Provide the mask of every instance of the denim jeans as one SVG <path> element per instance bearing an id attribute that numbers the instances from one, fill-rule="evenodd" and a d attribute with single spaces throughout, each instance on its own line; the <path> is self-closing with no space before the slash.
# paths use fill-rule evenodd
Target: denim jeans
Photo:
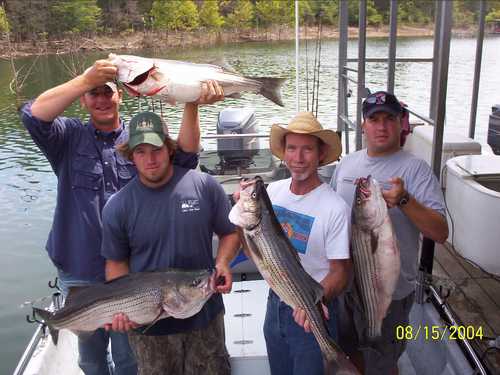
<path id="1" fill-rule="evenodd" d="M 79 366 L 86 375 L 109 375 L 112 373 L 116 375 L 137 375 L 137 364 L 133 353 L 130 347 L 127 334 L 111 331 L 107 332 L 102 328 L 95 331 L 94 335 L 82 339 L 78 338 L 79 360 Z M 68 294 L 69 288 L 74 287 L 82 287 L 92 285 L 92 282 L 80 280 L 58 269 L 59 286 L 64 297 Z M 111 339 L 111 353 L 114 366 L 114 371 L 111 372 L 108 363 L 108 354 L 107 347 Z"/>
<path id="2" fill-rule="evenodd" d="M 304 332 L 306 331 L 294 321 L 291 308 L 283 302 L 281 302 L 278 296 L 272 291 L 270 291 L 267 304 L 267 308 L 264 326 L 264 333 L 270 366 L 272 375 L 323 375 L 323 359 L 321 351 L 313 334 Z M 336 317 L 336 302 L 334 299 L 328 306 L 330 319 L 327 322 L 328 329 L 332 338 L 336 340 L 337 336 Z"/>

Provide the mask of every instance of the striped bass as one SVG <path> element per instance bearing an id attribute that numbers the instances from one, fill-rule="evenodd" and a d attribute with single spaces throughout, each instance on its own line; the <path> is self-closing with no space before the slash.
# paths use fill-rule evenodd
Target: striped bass
<path id="1" fill-rule="evenodd" d="M 231 211 L 229 217 L 230 221 L 242 229 L 244 246 L 260 272 L 271 288 L 280 298 L 284 302 L 292 308 L 299 308 L 303 309 L 311 325 L 311 330 L 318 343 L 324 358 L 325 374 L 360 374 L 354 366 L 330 336 L 327 330 L 321 305 L 321 300 L 323 296 L 323 287 L 304 270 L 297 252 L 283 232 L 283 230 L 274 213 L 271 202 L 268 196 L 262 179 L 256 177 L 253 182 L 240 191 L 240 198 Z"/>
<path id="2" fill-rule="evenodd" d="M 204 270 L 189 271 L 176 269 L 170 269 L 165 271 L 132 273 L 108 282 L 70 291 L 65 301 L 64 307 L 54 312 L 41 309 L 34 307 L 34 312 L 41 317 L 49 327 L 54 343 L 57 344 L 58 330 L 63 329 L 68 329 L 77 335 L 89 335 L 106 324 L 111 323 L 115 314 L 124 312 L 130 320 L 141 325 L 150 325 L 160 319 L 171 317 L 182 319 L 192 316 L 199 312 L 205 303 L 215 291 L 215 272 Z"/>
<path id="3" fill-rule="evenodd" d="M 251 92 L 260 94 L 277 104 L 283 106 L 281 98 L 280 89 L 285 79 L 281 78 L 261 77 L 245 77 L 235 72 L 213 64 L 201 64 L 179 61 L 154 58 L 147 58 L 129 55 L 121 55 L 109 54 L 109 60 L 118 68 L 117 78 L 124 86 L 128 93 L 133 96 L 158 96 L 161 100 L 170 104 L 183 103 L 196 101 L 201 95 L 202 83 L 208 80 L 216 80 L 222 87 L 226 97 L 240 97 L 240 92 Z"/>
<path id="4" fill-rule="evenodd" d="M 374 339 L 381 335 L 382 322 L 386 315 L 400 274 L 400 255 L 395 234 L 388 211 L 387 205 L 383 197 L 380 184 L 373 177 L 358 178 L 353 206 L 352 241 L 352 257 L 354 262 L 356 287 L 363 306 L 368 327 L 366 334 L 368 339 Z"/>

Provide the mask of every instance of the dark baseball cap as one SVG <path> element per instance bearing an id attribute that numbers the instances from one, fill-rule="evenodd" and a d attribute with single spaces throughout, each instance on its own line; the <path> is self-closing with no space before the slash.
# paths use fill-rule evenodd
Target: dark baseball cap
<path id="1" fill-rule="evenodd" d="M 384 91 L 379 91 L 369 95 L 363 102 L 362 107 L 363 118 L 368 117 L 377 112 L 385 112 L 389 113 L 393 115 L 397 115 L 402 114 L 403 108 L 398 100 L 394 95 Z"/>
<path id="2" fill-rule="evenodd" d="M 166 126 L 163 120 L 156 114 L 152 112 L 141 112 L 132 117 L 129 124 L 129 138 L 128 145 L 131 150 L 138 145 L 144 143 L 150 144 L 154 146 L 161 147 L 163 144 L 166 137 L 164 128 Z"/>

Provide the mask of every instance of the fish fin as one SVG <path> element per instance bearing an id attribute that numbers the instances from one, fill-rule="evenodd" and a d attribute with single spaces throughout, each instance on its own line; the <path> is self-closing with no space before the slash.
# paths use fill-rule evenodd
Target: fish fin
<path id="1" fill-rule="evenodd" d="M 165 95 L 161 95 L 160 97 L 162 101 L 167 103 L 171 105 L 171 106 L 175 106 L 177 103 L 175 99 L 170 97 L 171 96 Z"/>
<path id="2" fill-rule="evenodd" d="M 259 81 L 262 85 L 260 89 L 259 93 L 279 106 L 284 107 L 284 105 L 281 98 L 281 94 L 280 90 L 282 86 L 286 79 L 284 78 L 259 77 L 245 77 L 247 78 Z"/>
<path id="3" fill-rule="evenodd" d="M 53 313 L 44 309 L 33 307 L 33 312 L 35 316 L 37 315 L 42 318 L 46 326 L 48 327 L 51 338 L 55 346 L 57 346 L 58 340 L 59 330 L 53 327 L 50 323 L 51 318 Z"/>
<path id="4" fill-rule="evenodd" d="M 361 375 L 361 373 L 356 367 L 350 359 L 331 337 L 328 337 L 327 339 L 332 350 L 327 353 L 323 353 L 323 359 L 324 375 Z"/>
<path id="5" fill-rule="evenodd" d="M 226 72 L 239 75 L 239 71 L 238 73 L 228 62 L 225 58 L 216 58 L 216 59 L 209 61 L 208 64 L 217 66 L 223 69 L 224 72 Z"/>
<path id="6" fill-rule="evenodd" d="M 77 298 L 78 300 L 78 296 L 84 289 L 85 291 L 86 287 L 71 287 L 70 286 L 69 291 L 64 301 L 65 305 L 71 305 Z"/>
<path id="7" fill-rule="evenodd" d="M 147 327 L 142 330 L 141 329 L 141 334 L 145 334 L 153 325 L 155 325 L 158 320 L 160 320 L 161 316 L 166 312 L 164 310 L 160 310 L 159 314 L 158 314 L 155 318 Z"/>

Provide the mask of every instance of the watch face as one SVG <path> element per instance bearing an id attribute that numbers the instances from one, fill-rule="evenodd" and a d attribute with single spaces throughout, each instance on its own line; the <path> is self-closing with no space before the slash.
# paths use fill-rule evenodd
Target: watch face
<path id="1" fill-rule="evenodd" d="M 408 203 L 409 199 L 410 198 L 408 193 L 407 193 L 400 199 L 402 200 L 400 200 L 398 205 L 401 206 L 406 205 Z"/>

